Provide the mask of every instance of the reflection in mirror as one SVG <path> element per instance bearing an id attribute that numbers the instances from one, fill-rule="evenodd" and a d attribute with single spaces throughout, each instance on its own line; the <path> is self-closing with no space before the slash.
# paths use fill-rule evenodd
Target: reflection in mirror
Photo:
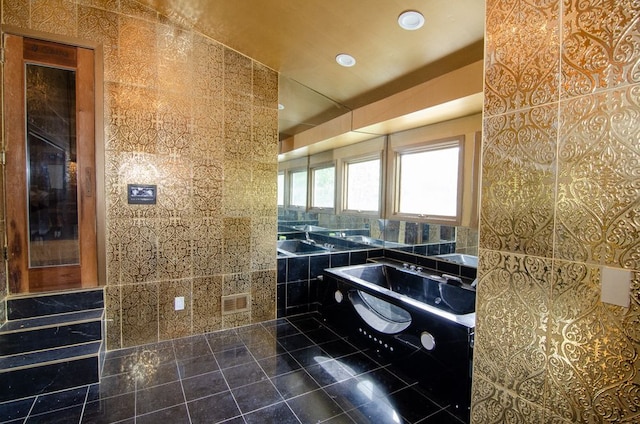
<path id="1" fill-rule="evenodd" d="M 78 235 L 78 220 L 76 176 L 76 136 L 75 71 L 34 64 L 26 64 L 26 118 L 27 174 L 29 193 L 28 201 L 29 249 L 29 267 L 36 267 L 79 264 L 80 254 Z"/>
<path id="2" fill-rule="evenodd" d="M 338 237 L 372 247 L 381 247 L 429 256 L 452 253 L 459 253 L 477 256 L 478 246 L 478 233 L 476 229 L 465 227 L 457 227 L 435 224 L 380 219 L 372 217 L 302 212 L 280 208 L 278 219 L 278 232 L 283 234 L 289 232 L 315 232 Z"/>
<path id="3" fill-rule="evenodd" d="M 310 88 L 280 74 L 279 79 L 279 91 L 278 95 L 279 109 L 278 119 L 279 131 L 279 139 L 282 140 L 335 118 L 349 112 L 348 108 L 326 97 Z"/>

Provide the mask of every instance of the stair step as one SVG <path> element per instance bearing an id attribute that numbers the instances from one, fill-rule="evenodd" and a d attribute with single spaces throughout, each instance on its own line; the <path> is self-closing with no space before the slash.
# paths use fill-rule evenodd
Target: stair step
<path id="1" fill-rule="evenodd" d="M 5 373 L 18 369 L 35 368 L 39 366 L 63 362 L 75 358 L 95 356 L 100 353 L 101 341 L 91 342 L 36 351 L 11 355 L 0 356 L 0 377 Z"/>
<path id="2" fill-rule="evenodd" d="M 14 320 L 67 313 L 90 309 L 98 309 L 104 307 L 103 293 L 103 288 L 84 290 L 52 293 L 32 294 L 7 298 L 7 316 L 8 320 Z"/>
<path id="3" fill-rule="evenodd" d="M 0 357 L 0 402 L 12 400 L 99 382 L 100 366 L 102 356 L 101 341 L 78 345 L 46 350 L 24 354 Z"/>
<path id="4" fill-rule="evenodd" d="M 98 382 L 104 358 L 103 332 L 104 328 L 104 300 L 102 287 L 95 289 L 67 291 L 63 292 L 20 295 L 7 298 L 6 303 L 8 321 L 0 327 L 0 402 L 57 391 Z"/>
<path id="5" fill-rule="evenodd" d="M 97 309 L 49 316 L 9 321 L 0 328 L 0 356 L 11 355 L 76 344 L 100 340 L 102 336 L 102 323 L 103 309 Z"/>

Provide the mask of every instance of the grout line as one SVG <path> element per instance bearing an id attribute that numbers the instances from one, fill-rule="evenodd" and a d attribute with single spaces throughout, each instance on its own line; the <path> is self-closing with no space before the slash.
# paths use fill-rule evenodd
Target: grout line
<path id="1" fill-rule="evenodd" d="M 178 356 L 176 351 L 175 345 L 172 340 L 172 346 L 174 354 L 174 362 L 176 369 L 176 373 L 181 386 L 181 390 L 183 395 L 184 404 L 189 422 L 191 424 L 192 422 L 184 388 L 183 382 L 183 378 L 180 372 L 178 365 Z M 210 351 L 212 351 L 206 337 L 204 339 L 208 346 Z M 213 352 L 210 353 L 213 355 Z"/>

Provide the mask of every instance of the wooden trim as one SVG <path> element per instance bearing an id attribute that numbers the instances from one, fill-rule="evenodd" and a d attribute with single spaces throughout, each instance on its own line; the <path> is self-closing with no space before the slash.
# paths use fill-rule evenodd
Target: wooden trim
<path id="1" fill-rule="evenodd" d="M 21 140 L 24 145 L 25 133 L 23 115 L 25 98 L 24 93 L 24 68 L 22 59 L 23 41 L 21 37 L 4 35 L 5 56 L 4 77 L 4 108 L 6 163 L 5 172 L 11 175 L 11 184 L 5 184 L 8 254 L 8 269 L 9 289 L 10 293 L 28 292 L 28 249 L 27 242 L 29 238 L 25 213 L 26 207 L 26 193 L 22 192 L 26 186 L 26 173 L 24 169 L 26 163 L 25 148 L 19 148 L 21 142 L 9 142 L 13 140 Z M 21 164 L 17 169 L 10 164 Z"/>
<path id="2" fill-rule="evenodd" d="M 94 89 L 94 56 L 91 50 L 78 48 L 77 83 L 77 130 L 78 138 L 77 149 L 78 171 L 79 225 L 80 257 L 82 266 L 81 279 L 83 288 L 98 286 L 97 269 L 96 238 L 96 208 L 95 153 L 94 136 L 95 132 L 94 113 L 95 98 Z"/>

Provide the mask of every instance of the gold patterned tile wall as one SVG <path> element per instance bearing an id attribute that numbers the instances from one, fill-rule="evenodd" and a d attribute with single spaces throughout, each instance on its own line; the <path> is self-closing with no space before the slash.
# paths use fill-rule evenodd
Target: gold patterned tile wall
<path id="1" fill-rule="evenodd" d="M 104 68 L 104 138 L 105 186 L 107 349 L 127 347 L 275 318 L 276 289 L 275 282 L 276 259 L 274 242 L 276 234 L 277 118 L 278 73 L 230 49 L 194 29 L 190 23 L 163 16 L 133 0 L 2 0 L 2 24 L 79 38 L 102 45 Z M 129 184 L 157 184 L 156 205 L 129 205 L 125 188 Z M 221 316 L 222 294 L 250 293 L 251 311 Z M 176 312 L 173 299 L 184 296 L 185 308 Z"/>
<path id="2" fill-rule="evenodd" d="M 485 89 L 478 301 L 471 418 L 473 423 L 640 423 L 640 242 L 640 66 L 640 3 L 633 1 L 560 0 L 548 2 L 507 2 L 487 0 Z M 601 302 L 601 271 L 603 266 L 631 270 L 629 308 Z"/>

